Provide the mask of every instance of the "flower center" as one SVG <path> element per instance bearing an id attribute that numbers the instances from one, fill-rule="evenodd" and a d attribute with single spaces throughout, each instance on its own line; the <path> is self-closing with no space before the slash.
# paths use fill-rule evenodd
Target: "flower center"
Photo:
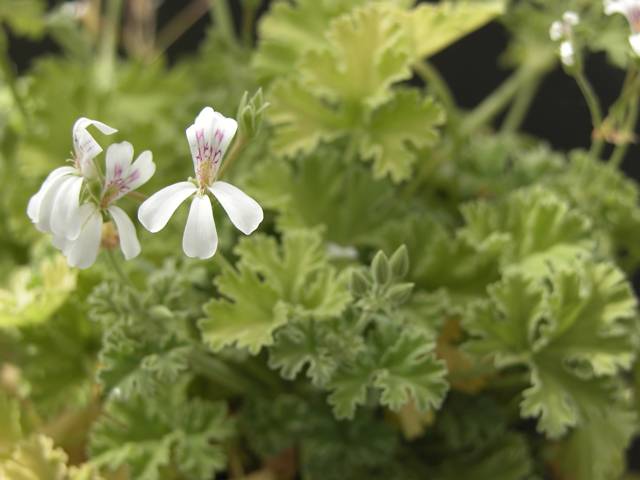
<path id="1" fill-rule="evenodd" d="M 205 137 L 204 129 L 201 129 L 196 132 L 197 149 L 196 158 L 196 174 L 199 186 L 202 189 L 212 185 L 219 168 L 222 157 L 221 145 L 224 135 L 222 131 L 218 129 L 215 132 L 213 138 L 213 144 L 209 143 Z"/>

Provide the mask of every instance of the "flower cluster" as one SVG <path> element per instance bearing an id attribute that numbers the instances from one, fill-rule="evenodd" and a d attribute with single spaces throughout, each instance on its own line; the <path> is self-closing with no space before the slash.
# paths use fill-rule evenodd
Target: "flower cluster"
<path id="1" fill-rule="evenodd" d="M 86 269 L 95 262 L 102 243 L 106 243 L 103 237 L 105 219 L 115 225 L 120 246 L 126 260 L 139 256 L 141 249 L 134 224 L 124 210 L 116 205 L 117 201 L 143 185 L 154 175 L 156 167 L 150 151 L 143 151 L 134 162 L 134 148 L 129 142 L 115 143 L 107 148 L 104 173 L 95 159 L 104 150 L 89 132 L 88 127 L 93 126 L 106 135 L 113 135 L 117 130 L 101 122 L 81 117 L 74 125 L 72 131 L 74 150 L 72 165 L 57 168 L 50 173 L 37 193 L 31 197 L 26 212 L 38 230 L 52 234 L 54 246 L 62 252 L 71 266 Z M 252 233 L 263 220 L 263 212 L 257 202 L 229 183 L 218 181 L 217 177 L 223 157 L 237 130 L 237 123 L 206 106 L 186 132 L 193 159 L 196 179 L 175 184 L 160 190 L 141 205 L 138 214 L 139 221 L 150 231 L 155 233 L 163 228 L 180 204 L 189 197 L 193 197 L 183 239 L 183 250 L 187 256 L 205 259 L 214 255 L 218 242 L 209 193 L 213 194 L 238 229 L 246 234 Z"/>
<path id="2" fill-rule="evenodd" d="M 561 42 L 559 51 L 562 63 L 569 67 L 573 66 L 575 63 L 575 51 L 573 35 L 573 30 L 580 20 L 578 14 L 572 11 L 568 11 L 563 14 L 562 19 L 552 23 L 549 33 L 550 37 L 553 41 L 559 41 Z"/>

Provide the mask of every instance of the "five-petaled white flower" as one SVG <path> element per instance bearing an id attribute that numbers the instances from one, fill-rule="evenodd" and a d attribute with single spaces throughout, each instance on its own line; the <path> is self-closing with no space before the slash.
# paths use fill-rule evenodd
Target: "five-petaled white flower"
<path id="1" fill-rule="evenodd" d="M 78 208 L 76 221 L 81 227 L 76 238 L 70 239 L 62 235 L 54 235 L 54 245 L 62 251 L 70 265 L 79 268 L 87 268 L 94 263 L 99 251 L 102 236 L 103 214 L 112 219 L 117 229 L 121 249 L 126 260 L 136 257 L 140 253 L 141 249 L 133 222 L 122 209 L 114 205 L 115 201 L 147 182 L 153 175 L 155 171 L 155 165 L 150 151 L 143 151 L 132 164 L 134 154 L 133 147 L 128 141 L 111 145 L 107 150 L 106 157 L 106 173 L 98 203 L 91 200 Z"/>
<path id="2" fill-rule="evenodd" d="M 579 23 L 580 19 L 578 14 L 572 11 L 568 11 L 563 14 L 562 19 L 552 23 L 549 33 L 550 37 L 553 41 L 561 41 L 560 48 L 559 50 L 562 63 L 567 66 L 573 66 L 575 63 L 575 51 L 573 43 L 573 28 Z"/>
<path id="3" fill-rule="evenodd" d="M 196 181 L 184 181 L 168 186 L 154 194 L 141 205 L 138 212 L 138 217 L 143 226 L 154 233 L 164 228 L 175 211 L 186 199 L 193 196 L 182 243 L 186 256 L 203 259 L 212 257 L 216 252 L 218 240 L 209 192 L 216 198 L 229 217 L 234 226 L 247 235 L 253 232 L 263 220 L 263 211 L 258 203 L 235 186 L 216 179 L 224 155 L 237 130 L 237 122 L 216 112 L 210 107 L 205 107 L 186 132 L 193 159 Z"/>
<path id="4" fill-rule="evenodd" d="M 80 118 L 75 122 L 72 131 L 74 149 L 73 156 L 73 166 L 63 166 L 52 171 L 45 180 L 37 193 L 31 197 L 27 209 L 28 216 L 40 231 L 53 233 L 55 236 L 73 240 L 77 238 L 81 229 L 81 218 L 79 214 L 81 189 L 85 180 L 95 177 L 96 173 L 93 159 L 102 152 L 102 148 L 87 130 L 88 126 L 93 125 L 106 135 L 110 135 L 118 131 L 102 122 L 85 118 Z"/>
<path id="5" fill-rule="evenodd" d="M 640 0 L 604 0 L 604 10 L 607 15 L 618 13 L 625 15 L 629 23 L 632 33 L 629 37 L 629 41 L 634 51 L 638 55 L 640 55 Z"/>

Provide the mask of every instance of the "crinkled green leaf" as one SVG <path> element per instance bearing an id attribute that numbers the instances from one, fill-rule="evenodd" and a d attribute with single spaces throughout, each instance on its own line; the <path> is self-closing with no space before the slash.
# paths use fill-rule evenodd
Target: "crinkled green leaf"
<path id="1" fill-rule="evenodd" d="M 388 89 L 391 84 L 410 77 L 409 43 L 398 17 L 387 5 L 375 3 L 356 9 L 349 15 L 336 19 L 327 34 L 329 45 L 325 50 L 312 50 L 305 57 L 300 68 L 301 74 L 311 88 L 325 98 L 332 101 L 340 101 L 348 104 L 366 104 L 372 106 L 377 105 L 389 95 Z"/>
<path id="2" fill-rule="evenodd" d="M 521 411 L 523 416 L 538 417 L 538 428 L 552 438 L 561 436 L 570 428 L 588 421 L 589 412 L 604 411 L 611 400 L 611 377 L 630 366 L 634 355 L 634 343 L 637 333 L 632 324 L 636 314 L 636 300 L 622 273 L 610 264 L 596 264 L 585 260 L 549 273 L 545 280 L 533 280 L 525 273 L 512 273 L 490 288 L 490 301 L 479 304 L 468 313 L 466 326 L 478 339 L 470 341 L 469 348 L 495 358 L 497 367 L 522 363 L 530 368 L 532 386 L 523 392 Z"/>
<path id="3" fill-rule="evenodd" d="M 53 257 L 44 258 L 35 268 L 24 267 L 15 271 L 9 282 L 8 289 L 0 289 L 0 327 L 18 327 L 45 322 L 64 303 L 76 286 L 76 273 L 69 268 L 64 258 L 60 254 Z"/>
<path id="4" fill-rule="evenodd" d="M 187 399 L 170 390 L 158 398 L 138 398 L 127 401 L 113 400 L 108 403 L 104 413 L 93 427 L 90 448 L 92 464 L 112 470 L 125 466 L 132 478 L 143 480 L 157 480 L 164 478 L 163 473 L 167 468 L 173 468 L 182 475 L 189 478 L 206 480 L 225 467 L 225 455 L 220 443 L 231 435 L 232 431 L 224 405 L 197 399 Z"/>
<path id="5" fill-rule="evenodd" d="M 394 182 L 405 180 L 411 175 L 412 167 L 416 160 L 416 156 L 411 147 L 418 148 L 429 146 L 434 144 L 438 138 L 438 134 L 435 128 L 444 121 L 444 113 L 440 106 L 429 98 L 421 98 L 419 93 L 414 90 L 400 90 L 386 103 L 378 107 L 371 115 L 370 123 L 366 127 L 359 148 L 364 159 L 373 159 L 373 175 L 378 178 L 389 175 Z"/>
<path id="6" fill-rule="evenodd" d="M 294 80 L 282 80 L 275 84 L 269 98 L 272 103 L 272 107 L 268 112 L 277 132 L 274 141 L 274 147 L 276 151 L 284 155 L 290 156 L 298 152 L 309 153 L 323 141 L 331 141 L 345 134 L 348 121 L 343 111 L 315 96 L 298 81 Z"/>
<path id="7" fill-rule="evenodd" d="M 461 233 L 468 242 L 478 245 L 483 249 L 500 248 L 503 266 L 517 265 L 524 269 L 533 272 L 549 258 L 556 258 L 558 253 L 571 257 L 589 248 L 589 234 L 591 225 L 588 218 L 573 210 L 569 204 L 547 189 L 537 187 L 517 191 L 505 199 L 497 202 L 482 201 L 465 205 L 462 210 L 467 224 Z"/>
<path id="8" fill-rule="evenodd" d="M 214 351 L 229 345 L 235 345 L 239 348 L 247 348 L 255 355 L 262 347 L 273 344 L 273 331 L 285 324 L 291 315 L 309 316 L 320 319 L 340 315 L 350 298 L 344 277 L 337 274 L 327 261 L 322 240 L 318 232 L 307 230 L 287 232 L 280 247 L 273 238 L 257 235 L 241 241 L 236 249 L 240 259 L 236 269 L 227 267 L 216 280 L 217 287 L 226 299 L 212 299 L 205 307 L 206 316 L 199 324 L 205 341 Z"/>
<path id="9" fill-rule="evenodd" d="M 372 179 L 370 172 L 363 166 L 357 164 L 345 165 L 339 148 L 320 148 L 310 155 L 302 157 L 291 162 L 280 159 L 271 159 L 261 164 L 249 180 L 249 191 L 261 200 L 262 205 L 278 211 L 278 226 L 284 230 L 324 226 L 327 240 L 343 246 L 376 245 L 376 241 L 385 227 L 382 218 L 396 218 L 402 213 L 394 199 L 394 189 L 389 181 Z"/>
<path id="10" fill-rule="evenodd" d="M 409 20 L 408 27 L 411 32 L 415 54 L 419 58 L 429 57 L 492 20 L 504 12 L 505 6 L 503 0 L 474 1 L 467 0 L 465 1 L 444 1 L 437 4 L 422 4 L 407 14 Z"/>
<path id="11" fill-rule="evenodd" d="M 254 64 L 259 76 L 265 79 L 269 79 L 290 73 L 290 69 L 297 64 L 303 55 L 311 50 L 324 47 L 327 43 L 325 35 L 331 20 L 349 11 L 356 6 L 363 4 L 365 0 L 298 0 L 294 3 L 282 2 L 273 4 L 270 11 L 263 17 L 259 24 L 258 33 L 260 40 L 259 48 L 254 60 Z"/>
<path id="12" fill-rule="evenodd" d="M 448 388 L 448 384 L 444 379 L 446 371 L 443 363 L 436 359 L 433 353 L 434 345 L 432 340 L 422 332 L 408 329 L 402 330 L 388 328 L 373 335 L 367 349 L 352 363 L 341 366 L 330 382 L 329 387 L 332 391 L 328 401 L 333 405 L 336 418 L 352 418 L 357 406 L 363 404 L 366 398 L 367 389 L 371 387 L 379 389 L 381 394 L 380 403 L 396 411 L 410 401 L 414 401 L 421 411 L 439 407 Z"/>

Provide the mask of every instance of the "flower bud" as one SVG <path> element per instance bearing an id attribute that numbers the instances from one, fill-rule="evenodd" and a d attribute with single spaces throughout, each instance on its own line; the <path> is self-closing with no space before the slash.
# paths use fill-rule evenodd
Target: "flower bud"
<path id="1" fill-rule="evenodd" d="M 402 279 L 407 275 L 409 268 L 409 257 L 407 247 L 404 245 L 398 248 L 390 258 L 390 265 L 393 276 L 397 279 Z"/>
<path id="2" fill-rule="evenodd" d="M 414 283 L 400 283 L 402 284 L 397 284 L 390 287 L 386 294 L 388 299 L 393 303 L 398 304 L 402 304 L 406 302 L 410 297 L 414 287 Z"/>
<path id="3" fill-rule="evenodd" d="M 245 92 L 238 107 L 237 118 L 241 134 L 248 138 L 255 136 L 259 132 L 262 125 L 264 111 L 268 108 L 269 104 L 265 102 L 263 93 L 261 87 L 250 99 L 248 92 Z"/>
<path id="4" fill-rule="evenodd" d="M 370 285 L 370 281 L 361 270 L 353 270 L 350 280 L 350 289 L 354 296 L 361 297 L 365 295 L 369 289 Z"/>
<path id="5" fill-rule="evenodd" d="M 373 259 L 371 269 L 375 282 L 380 285 L 384 285 L 388 283 L 391 275 L 391 271 L 388 259 L 384 253 L 380 250 Z"/>

